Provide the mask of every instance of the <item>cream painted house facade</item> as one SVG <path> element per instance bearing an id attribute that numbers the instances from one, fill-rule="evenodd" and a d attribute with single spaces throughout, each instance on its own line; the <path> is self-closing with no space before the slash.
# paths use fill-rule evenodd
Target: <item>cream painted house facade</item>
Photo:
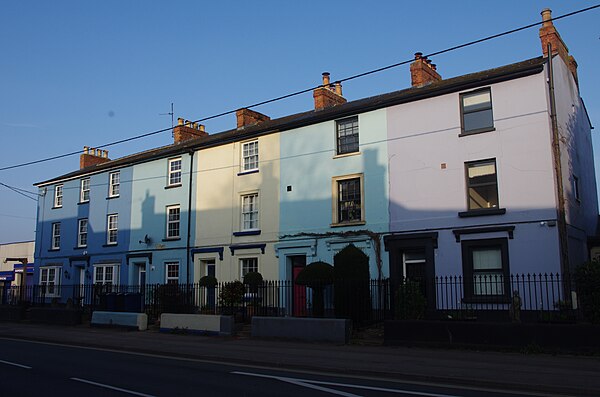
<path id="1" fill-rule="evenodd" d="M 194 267 L 194 283 L 206 275 L 214 275 L 220 282 L 242 280 L 244 274 L 250 271 L 259 271 L 266 280 L 279 279 L 278 262 L 275 256 L 274 244 L 278 242 L 279 224 L 279 211 L 280 149 L 279 134 L 270 134 L 202 149 L 195 168 L 196 176 L 195 197 L 196 213 L 194 249 L 192 251 Z M 243 135 L 243 127 L 238 130 Z"/>

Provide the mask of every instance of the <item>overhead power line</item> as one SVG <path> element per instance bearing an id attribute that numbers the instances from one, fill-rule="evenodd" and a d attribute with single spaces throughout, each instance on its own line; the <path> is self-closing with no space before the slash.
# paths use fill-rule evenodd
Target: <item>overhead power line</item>
<path id="1" fill-rule="evenodd" d="M 25 197 L 34 201 L 37 201 L 37 199 L 26 194 L 24 190 L 10 186 L 0 182 L 0 185 L 5 187 Z M 30 194 L 33 194 L 29 192 L 27 192 Z"/>
<path id="2" fill-rule="evenodd" d="M 501 37 L 519 32 L 542 24 L 543 20 L 533 23 L 492 35 L 437 51 L 425 54 L 425 58 L 443 54 L 477 44 Z M 4 167 L 0 167 L 0 171 L 8 170 L 46 162 L 79 154 L 81 154 L 81 150 L 77 150 L 72 152 Z M 346 82 L 407 64 L 415 59 L 411 57 L 410 59 L 347 77 L 342 79 L 336 80 L 336 82 Z M 243 107 L 250 109 L 296 96 L 313 91 L 315 89 L 323 87 L 322 84 L 256 103 Z M 105 148 L 140 139 L 172 130 L 172 128 L 164 128 L 154 131 L 96 146 L 96 148 Z M 592 6 L 581 9 L 558 16 L 550 19 L 550 21 L 555 21 L 600 8 L 600 3 Z M 238 109 L 233 109 L 192 121 L 197 123 L 214 119 L 235 113 Z"/>

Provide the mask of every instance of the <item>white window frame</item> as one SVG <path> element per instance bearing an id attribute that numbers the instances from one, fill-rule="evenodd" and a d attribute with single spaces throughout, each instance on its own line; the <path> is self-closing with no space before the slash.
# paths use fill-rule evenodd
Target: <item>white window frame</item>
<path id="1" fill-rule="evenodd" d="M 182 157 L 170 159 L 168 161 L 168 182 L 167 186 L 181 186 L 182 182 Z"/>
<path id="2" fill-rule="evenodd" d="M 340 226 L 361 224 L 365 223 L 366 210 L 365 201 L 364 175 L 361 173 L 353 174 L 341 176 L 333 177 L 332 180 L 332 226 Z M 347 220 L 341 221 L 339 215 L 339 211 L 340 199 L 339 195 L 340 183 L 346 181 L 353 179 L 358 179 L 360 186 L 360 219 L 352 220 Z"/>
<path id="3" fill-rule="evenodd" d="M 59 222 L 54 222 L 56 223 L 52 223 L 52 235 L 51 246 L 53 250 L 57 250 L 60 249 L 60 243 L 61 223 Z"/>
<path id="4" fill-rule="evenodd" d="M 120 171 L 117 171 L 109 173 L 109 197 L 119 197 L 120 193 Z"/>
<path id="5" fill-rule="evenodd" d="M 87 247 L 88 235 L 88 229 L 89 223 L 88 218 L 83 218 L 78 220 L 77 244 L 77 247 Z"/>
<path id="6" fill-rule="evenodd" d="M 107 245 L 116 245 L 118 242 L 118 214 L 108 214 L 107 217 Z"/>
<path id="7" fill-rule="evenodd" d="M 61 208 L 63 205 L 63 190 L 64 186 L 63 184 L 59 184 L 54 187 L 54 200 L 53 207 L 56 208 Z"/>
<path id="8" fill-rule="evenodd" d="M 166 239 L 180 239 L 181 223 L 181 214 L 180 205 L 172 205 L 166 207 Z M 170 226 L 172 225 L 176 225 L 177 234 L 171 234 L 172 232 Z M 171 215 L 171 211 L 175 212 L 177 209 L 177 219 L 172 219 Z"/>
<path id="9" fill-rule="evenodd" d="M 239 271 L 241 281 L 247 273 L 252 271 L 259 272 L 260 267 L 259 266 L 259 258 L 254 256 L 252 257 L 245 257 L 239 258 Z M 252 261 L 256 262 L 255 263 L 255 264 L 251 266 Z"/>
<path id="10" fill-rule="evenodd" d="M 40 279 L 39 283 L 41 287 L 40 295 L 47 297 L 60 297 L 60 286 L 62 266 L 44 266 L 40 268 Z"/>
<path id="11" fill-rule="evenodd" d="M 94 265 L 93 274 L 93 283 L 101 285 L 118 285 L 119 279 L 119 264 L 102 264 L 100 265 Z M 107 280 L 107 276 L 108 272 L 107 271 L 110 267 L 112 276 L 110 280 Z M 98 276 L 101 275 L 101 277 Z"/>
<path id="12" fill-rule="evenodd" d="M 80 203 L 89 202 L 90 198 L 90 178 L 82 178 L 80 182 Z"/>
<path id="13" fill-rule="evenodd" d="M 179 284 L 180 270 L 180 265 L 179 261 L 169 261 L 165 262 L 165 283 L 168 284 Z M 172 268 L 175 273 L 176 271 L 176 276 L 172 273 L 171 272 Z"/>
<path id="14" fill-rule="evenodd" d="M 241 143 L 241 171 L 246 172 L 255 171 L 259 169 L 259 145 L 258 138 L 254 140 Z"/>
<path id="15" fill-rule="evenodd" d="M 252 193 L 242 194 L 241 196 L 240 205 L 241 209 L 240 216 L 240 225 L 241 231 L 247 231 L 260 230 L 260 219 L 259 196 L 259 192 L 250 192 Z"/>

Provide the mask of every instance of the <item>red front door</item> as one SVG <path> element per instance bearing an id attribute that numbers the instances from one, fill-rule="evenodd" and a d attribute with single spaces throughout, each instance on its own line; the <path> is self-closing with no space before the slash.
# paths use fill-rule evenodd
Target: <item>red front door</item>
<path id="1" fill-rule="evenodd" d="M 294 284 L 293 287 L 293 316 L 297 317 L 306 316 L 306 286 L 295 285 L 295 281 L 299 273 L 302 271 L 306 264 L 306 256 L 294 256 L 290 258 L 292 263 L 292 275 Z"/>

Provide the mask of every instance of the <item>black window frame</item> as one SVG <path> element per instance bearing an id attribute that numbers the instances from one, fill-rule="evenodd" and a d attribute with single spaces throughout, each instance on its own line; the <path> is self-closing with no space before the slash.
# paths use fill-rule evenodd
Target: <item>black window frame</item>
<path id="1" fill-rule="evenodd" d="M 488 239 L 466 240 L 461 241 L 463 273 L 463 280 L 464 296 L 463 301 L 466 303 L 509 303 L 511 294 L 510 269 L 508 247 L 508 238 L 490 238 Z M 501 253 L 502 268 L 501 271 L 503 290 L 503 294 L 486 294 L 476 295 L 474 277 L 478 272 L 473 269 L 473 251 L 476 249 L 484 249 L 486 248 L 499 248 Z"/>
<path id="2" fill-rule="evenodd" d="M 358 116 L 352 116 L 344 119 L 336 120 L 336 155 L 343 155 L 355 153 L 360 153 L 359 136 L 359 121 Z M 352 133 L 341 136 L 340 133 L 348 130 Z M 350 123 L 353 125 L 348 128 L 340 128 L 343 126 Z M 354 142 L 348 143 L 344 142 L 345 140 Z"/>
<path id="3" fill-rule="evenodd" d="M 498 168 L 496 158 L 489 158 L 480 160 L 465 162 L 465 181 L 466 205 L 467 211 L 459 213 L 459 216 L 464 217 L 479 215 L 490 215 L 503 214 L 507 211 L 500 207 L 500 201 L 498 185 Z M 493 162 L 495 173 L 495 181 L 494 183 L 497 202 L 496 206 L 484 208 L 471 208 L 470 191 L 471 188 L 483 186 L 490 186 L 493 184 L 488 182 L 484 183 L 474 184 L 470 183 L 469 172 L 470 168 L 478 165 L 482 165 Z"/>
<path id="4" fill-rule="evenodd" d="M 459 94 L 460 109 L 461 127 L 461 134 L 458 136 L 464 136 L 488 132 L 495 130 L 493 114 L 493 107 L 491 87 L 487 87 Z M 491 122 L 491 126 L 484 127 L 466 130 L 465 125 L 465 115 L 486 111 L 490 111 Z M 476 95 L 483 92 L 488 92 L 489 96 L 489 106 L 484 109 L 478 109 L 475 111 L 465 111 L 464 104 L 464 98 L 469 96 Z"/>

